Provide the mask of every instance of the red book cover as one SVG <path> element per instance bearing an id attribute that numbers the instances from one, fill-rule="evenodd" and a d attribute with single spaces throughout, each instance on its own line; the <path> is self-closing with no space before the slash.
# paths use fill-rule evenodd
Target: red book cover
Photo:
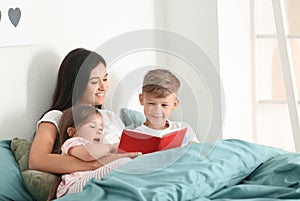
<path id="1" fill-rule="evenodd" d="M 171 148 L 180 147 L 184 138 L 187 128 L 183 128 L 183 129 L 172 131 L 168 133 L 161 137 L 153 136 L 145 133 L 141 133 L 136 131 L 124 129 L 122 133 L 122 134 L 119 146 L 119 153 L 130 152 L 141 152 L 144 154 L 162 150 L 171 149 Z"/>

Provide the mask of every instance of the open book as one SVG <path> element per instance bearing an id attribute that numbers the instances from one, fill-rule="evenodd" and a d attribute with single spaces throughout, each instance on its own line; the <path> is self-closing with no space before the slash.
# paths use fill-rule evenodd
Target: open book
<path id="1" fill-rule="evenodd" d="M 124 129 L 121 138 L 118 151 L 119 153 L 130 152 L 141 152 L 144 154 L 162 150 L 170 149 L 171 148 L 180 147 L 183 141 L 187 128 L 183 128 L 183 129 L 172 131 L 170 133 L 166 133 L 164 136 L 160 137 L 155 136 L 144 133 L 141 133 L 136 131 Z"/>

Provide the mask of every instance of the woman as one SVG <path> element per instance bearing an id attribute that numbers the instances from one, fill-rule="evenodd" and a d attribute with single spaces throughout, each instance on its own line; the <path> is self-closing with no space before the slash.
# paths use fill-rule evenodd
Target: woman
<path id="1" fill-rule="evenodd" d="M 36 133 L 33 140 L 29 156 L 29 168 L 32 169 L 46 172 L 62 174 L 86 170 L 93 170 L 102 166 L 114 160 L 125 157 L 135 157 L 139 153 L 115 154 L 111 154 L 104 157 L 99 161 L 83 161 L 75 157 L 53 153 L 57 145 L 58 127 L 59 121 L 63 111 L 74 105 L 84 104 L 101 106 L 105 100 L 105 96 L 109 86 L 105 60 L 97 53 L 82 48 L 78 48 L 71 51 L 64 59 L 59 69 L 57 82 L 53 97 L 53 102 L 51 107 L 43 116 L 39 121 Z M 124 126 L 118 116 L 111 112 L 103 110 L 102 114 L 105 124 L 104 131 L 107 135 L 103 137 L 105 143 L 117 143 L 119 135 Z"/>

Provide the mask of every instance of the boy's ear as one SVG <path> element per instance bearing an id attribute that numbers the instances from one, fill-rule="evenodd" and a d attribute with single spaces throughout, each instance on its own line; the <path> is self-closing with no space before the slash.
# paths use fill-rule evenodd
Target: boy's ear
<path id="1" fill-rule="evenodd" d="M 143 101 L 144 103 L 143 95 L 141 92 L 139 95 L 139 100 L 141 105 L 145 105 L 144 104 Z"/>
<path id="2" fill-rule="evenodd" d="M 179 99 L 177 97 L 173 104 L 172 110 L 174 110 L 178 107 L 179 103 Z"/>
<path id="3" fill-rule="evenodd" d="M 68 127 L 67 132 L 69 136 L 69 137 L 73 137 L 77 136 L 76 129 L 72 127 Z"/>

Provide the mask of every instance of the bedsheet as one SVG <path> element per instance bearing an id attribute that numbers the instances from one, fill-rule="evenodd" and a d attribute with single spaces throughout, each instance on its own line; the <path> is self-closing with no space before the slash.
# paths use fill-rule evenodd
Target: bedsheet
<path id="1" fill-rule="evenodd" d="M 82 192 L 68 195 L 56 200 L 62 201 L 69 200 L 137 200 L 141 201 L 145 200 L 202 200 L 206 201 L 213 200 L 247 200 L 251 201 L 278 200 L 300 200 L 300 190 L 299 186 L 300 178 L 300 155 L 296 153 L 291 153 L 275 148 L 239 140 L 231 139 L 233 140 L 222 140 L 212 143 L 202 143 L 196 144 L 186 147 L 173 149 L 144 155 L 137 158 L 99 180 L 93 179 L 85 186 Z M 295 175 L 299 175 L 296 179 L 292 180 Z M 289 177 L 286 176 L 288 172 Z"/>

